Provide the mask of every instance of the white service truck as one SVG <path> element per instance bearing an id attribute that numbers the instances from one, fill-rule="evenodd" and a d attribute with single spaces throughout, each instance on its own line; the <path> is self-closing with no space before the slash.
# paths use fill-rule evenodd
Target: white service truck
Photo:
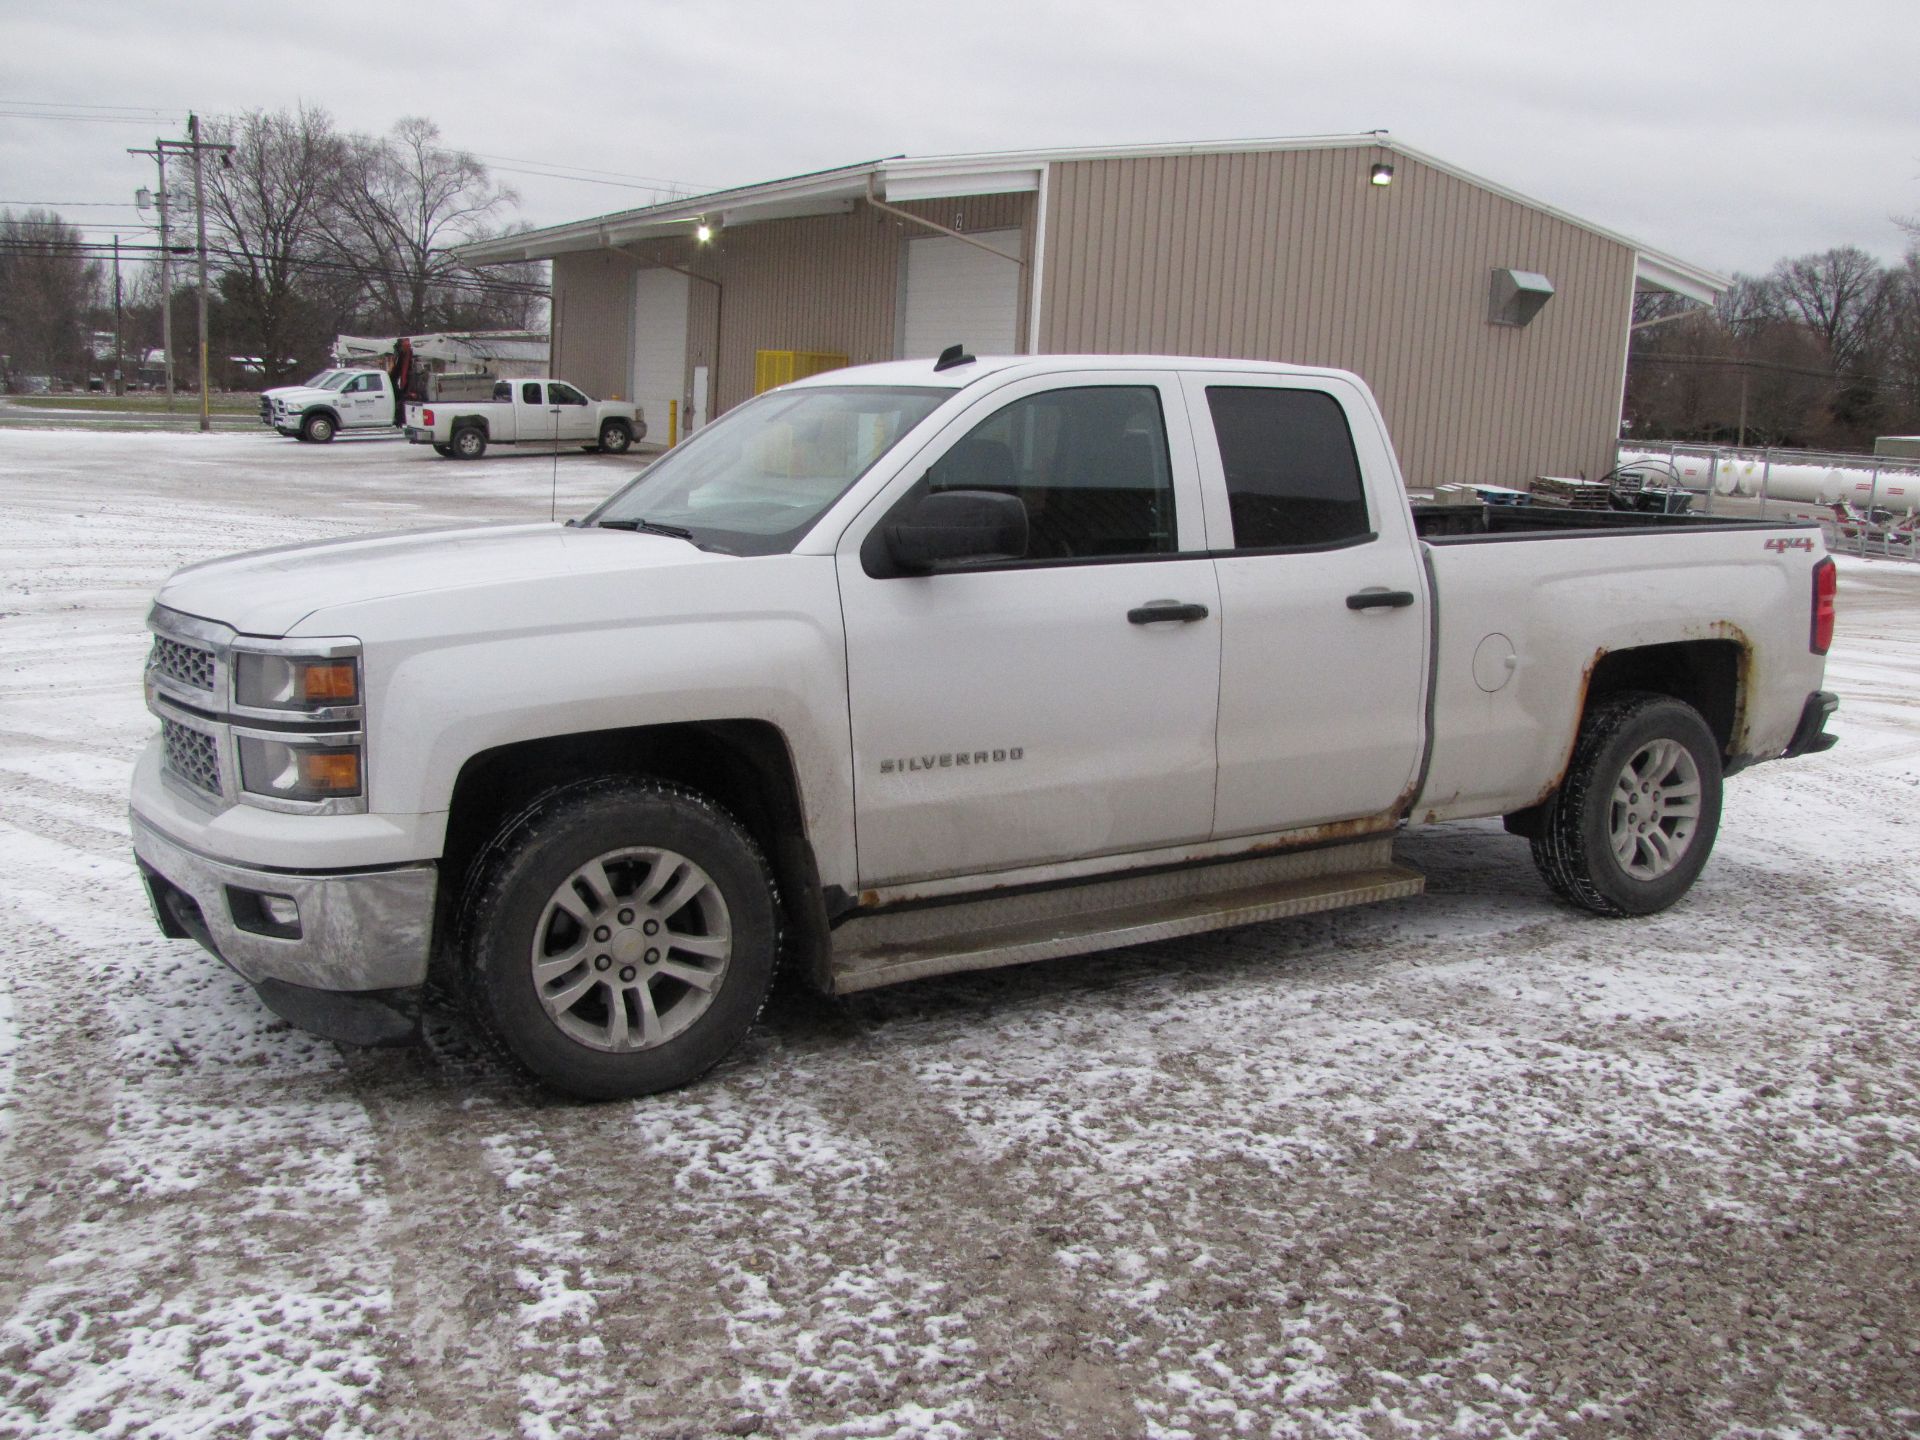
<path id="1" fill-rule="evenodd" d="M 283 435 L 312 443 L 328 443 L 340 432 L 396 428 L 397 399 L 390 375 L 379 369 L 341 369 L 322 373 L 312 385 L 276 388 L 261 394 L 261 421 Z"/>
<path id="2" fill-rule="evenodd" d="M 634 1095 L 689 1082 L 743 1038 L 782 959 L 830 994 L 1416 894 L 1424 880 L 1391 855 L 1403 827 L 1503 815 L 1560 898 L 1599 916 L 1645 915 L 1679 901 L 1708 860 L 1725 774 L 1824 747 L 1835 571 L 1812 524 L 1409 504 L 1381 414 L 1364 383 L 1344 372 L 1225 360 L 1107 357 L 944 358 L 831 372 L 757 397 L 670 452 L 583 520 L 378 536 L 238 556 L 182 569 L 157 594 L 146 689 L 160 728 L 132 779 L 132 843 L 164 933 L 200 940 L 292 1023 L 355 1044 L 410 1040 L 430 965 L 440 966 L 505 1053 L 549 1086 L 583 1098 Z"/>
<path id="3" fill-rule="evenodd" d="M 617 455 L 626 451 L 648 431 L 640 406 L 626 402 L 593 400 L 568 382 L 550 379 L 497 380 L 485 400 L 442 399 L 406 405 L 406 436 L 412 444 L 429 444 L 444 458 L 479 459 L 491 444 L 575 445 Z"/>

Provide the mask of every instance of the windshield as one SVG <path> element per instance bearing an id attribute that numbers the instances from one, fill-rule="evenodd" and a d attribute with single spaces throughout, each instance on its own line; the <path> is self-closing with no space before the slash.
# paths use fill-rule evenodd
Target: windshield
<path id="1" fill-rule="evenodd" d="M 810 387 L 772 392 L 735 410 L 659 460 L 587 518 L 587 524 L 665 526 L 681 530 L 702 547 L 742 555 L 785 554 L 841 495 L 904 435 L 954 393 L 946 388 Z"/>

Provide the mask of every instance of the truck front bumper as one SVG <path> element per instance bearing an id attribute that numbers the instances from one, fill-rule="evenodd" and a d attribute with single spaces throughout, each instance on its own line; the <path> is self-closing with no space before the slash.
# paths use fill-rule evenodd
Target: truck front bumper
<path id="1" fill-rule="evenodd" d="M 135 811 L 131 816 L 133 848 L 162 932 L 172 938 L 193 938 L 252 984 L 268 1008 L 298 1027 L 330 1039 L 358 1045 L 403 1045 L 418 1039 L 420 991 L 427 975 L 438 869 L 429 863 L 340 872 L 309 873 L 253 869 L 208 857 L 166 836 Z"/>

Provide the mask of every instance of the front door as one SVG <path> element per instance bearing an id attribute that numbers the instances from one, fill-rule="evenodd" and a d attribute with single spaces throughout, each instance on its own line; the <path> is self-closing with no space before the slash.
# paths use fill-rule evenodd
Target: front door
<path id="1" fill-rule="evenodd" d="M 391 396 L 380 374 L 368 372 L 348 382 L 341 395 L 342 428 L 365 428 L 392 423 Z"/>
<path id="2" fill-rule="evenodd" d="M 1212 828 L 1220 621 L 1213 563 L 1206 555 L 1189 425 L 1173 377 L 1153 373 L 1094 371 L 1011 384 L 982 397 L 954 421 L 848 531 L 837 558 L 847 636 L 859 869 L 863 886 L 971 874 L 1206 839 Z M 1018 496 L 1028 513 L 1028 551 L 1004 563 L 925 575 L 889 574 L 882 530 L 934 490 L 988 490 Z"/>
<path id="3" fill-rule="evenodd" d="M 597 412 L 584 394 L 566 383 L 555 381 L 548 384 L 548 396 L 551 409 L 555 412 L 556 438 L 561 442 L 591 442 L 597 438 L 595 423 Z"/>

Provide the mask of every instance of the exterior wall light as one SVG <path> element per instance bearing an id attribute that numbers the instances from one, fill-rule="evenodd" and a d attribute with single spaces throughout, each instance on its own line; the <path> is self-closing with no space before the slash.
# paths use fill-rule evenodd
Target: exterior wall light
<path id="1" fill-rule="evenodd" d="M 1383 162 L 1376 162 L 1371 166 L 1370 180 L 1371 184 L 1382 187 L 1390 185 L 1393 180 L 1394 170 L 1391 164 Z"/>
<path id="2" fill-rule="evenodd" d="M 707 224 L 703 222 L 697 225 L 695 232 L 696 241 L 701 244 L 706 244 L 711 241 L 713 234 L 712 228 Z"/>

